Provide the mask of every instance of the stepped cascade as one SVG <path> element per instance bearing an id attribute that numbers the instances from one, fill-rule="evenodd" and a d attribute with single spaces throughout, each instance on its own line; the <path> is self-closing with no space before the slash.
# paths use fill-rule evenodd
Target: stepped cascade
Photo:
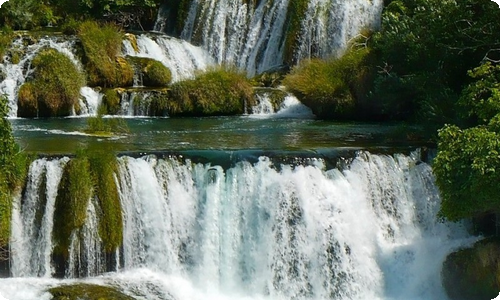
<path id="1" fill-rule="evenodd" d="M 104 254 L 97 228 L 99 206 L 89 200 L 85 225 L 72 234 L 69 253 L 60 276 L 117 287 L 137 299 L 206 299 L 206 295 L 220 299 L 445 299 L 439 277 L 439 269 L 446 255 L 454 249 L 471 241 L 464 228 L 457 224 L 439 222 L 436 217 L 440 201 L 430 166 L 411 156 L 400 155 L 390 156 L 359 152 L 353 159 L 338 159 L 339 168 L 327 169 L 323 159 L 313 157 L 280 164 L 282 160 L 260 157 L 256 162 L 238 161 L 225 168 L 218 165 L 195 163 L 188 159 L 173 156 L 159 157 L 150 155 L 140 158 L 120 157 L 116 177 L 123 214 L 123 244 L 113 255 Z M 52 246 L 54 204 L 58 185 L 69 158 L 55 159 L 37 159 L 30 167 L 28 184 L 23 195 L 15 199 L 12 229 L 12 274 L 15 278 L 0 282 L 0 288 L 7 298 L 16 299 L 21 291 L 5 287 L 12 281 L 29 286 L 23 292 L 40 298 L 46 287 L 56 284 Z M 34 276 L 47 279 L 19 279 Z"/>
<path id="2" fill-rule="evenodd" d="M 287 38 L 297 38 L 298 42 L 293 58 L 294 62 L 307 58 L 318 57 L 325 58 L 334 55 L 340 55 L 351 39 L 355 37 L 364 29 L 373 29 L 378 27 L 383 4 L 381 0 L 369 1 L 362 0 L 342 1 L 312 0 L 308 2 L 307 8 L 301 21 L 298 37 L 286 35 L 290 25 L 290 19 L 300 12 L 289 11 L 290 0 L 269 0 L 259 1 L 255 8 L 251 2 L 243 0 L 234 1 L 230 0 L 193 0 L 181 36 L 185 40 L 202 45 L 218 63 L 233 64 L 246 71 L 250 75 L 254 75 L 283 64 L 285 57 L 285 46 Z"/>

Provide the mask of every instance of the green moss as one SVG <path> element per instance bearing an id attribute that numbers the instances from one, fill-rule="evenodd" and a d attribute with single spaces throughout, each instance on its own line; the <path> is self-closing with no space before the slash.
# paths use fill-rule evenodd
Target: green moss
<path id="1" fill-rule="evenodd" d="M 307 11 L 309 0 L 294 0 L 289 2 L 287 13 L 287 21 L 288 27 L 286 32 L 285 51 L 285 60 L 288 64 L 292 65 L 295 63 L 294 59 L 295 47 L 297 46 L 299 38 L 303 20 Z"/>
<path id="2" fill-rule="evenodd" d="M 112 287 L 103 286 L 90 284 L 74 284 L 72 285 L 65 285 L 49 289 L 48 292 L 53 296 L 52 300 L 134 300 L 134 298 L 124 294 L 117 289 Z"/>
<path id="3" fill-rule="evenodd" d="M 78 35 L 82 43 L 84 52 L 84 62 L 87 72 L 89 85 L 94 86 L 112 87 L 129 86 L 133 84 L 133 70 L 128 61 L 123 58 L 118 56 L 120 53 L 123 35 L 117 27 L 107 24 L 102 26 L 93 21 L 86 21 L 79 26 Z"/>
<path id="4" fill-rule="evenodd" d="M 80 229 L 85 223 L 88 204 L 92 194 L 93 183 L 91 177 L 89 160 L 84 155 L 73 159 L 69 161 L 64 170 L 61 181 L 58 188 L 58 194 L 56 199 L 54 219 L 54 238 L 56 245 L 56 252 L 67 256 L 67 252 L 70 244 L 71 234 L 76 230 Z"/>
<path id="5" fill-rule="evenodd" d="M 38 117 L 38 102 L 36 90 L 36 86 L 31 82 L 27 82 L 20 87 L 18 94 L 18 115 L 25 117 Z"/>
<path id="6" fill-rule="evenodd" d="M 128 57 L 128 58 L 136 68 L 140 72 L 142 76 L 144 86 L 155 87 L 163 87 L 169 85 L 172 79 L 171 71 L 160 62 L 156 60 L 150 58 L 134 57 Z"/>
<path id="7" fill-rule="evenodd" d="M 497 239 L 486 239 L 475 244 L 472 248 L 460 250 L 449 255 L 446 259 L 443 266 L 443 285 L 447 293 L 451 300 L 488 299 L 492 299 L 496 297 L 500 288 L 500 241 Z"/>
<path id="8" fill-rule="evenodd" d="M 105 106 L 108 114 L 117 114 L 120 109 L 120 104 L 121 98 L 116 89 L 105 89 L 103 99 L 103 103 Z"/>
<path id="9" fill-rule="evenodd" d="M 360 50 L 352 50 L 339 59 L 323 60 L 315 59 L 303 62 L 293 69 L 291 73 L 285 77 L 283 84 L 307 106 L 311 108 L 316 115 L 321 118 L 349 119 L 353 117 L 358 98 L 362 98 L 362 86 L 366 84 L 365 80 L 369 73 L 368 62 L 371 52 L 367 49 Z"/>
<path id="10" fill-rule="evenodd" d="M 30 113 L 34 107 L 37 107 L 39 116 L 65 116 L 69 115 L 74 105 L 78 103 L 81 87 L 85 85 L 85 81 L 83 76 L 69 58 L 65 55 L 53 49 L 48 49 L 39 53 L 33 60 L 32 65 L 35 69 L 33 79 L 29 82 L 24 84 L 32 85 L 27 87 L 21 87 L 22 94 L 19 100 L 21 107 L 27 108 Z M 36 97 L 36 106 L 33 100 Z"/>
<path id="11" fill-rule="evenodd" d="M 14 139 L 10 122 L 7 118 L 8 114 L 7 98 L 0 95 L 0 248 L 5 248 L 9 242 L 10 236 L 11 216 L 13 195 L 19 192 L 22 188 L 25 182 L 26 176 L 31 159 L 20 150 Z M 0 259 L 2 258 L 0 252 Z"/>
<path id="12" fill-rule="evenodd" d="M 244 74 L 231 70 L 221 68 L 219 69 L 213 69 L 201 74 L 197 75 L 195 79 L 183 81 L 175 83 L 171 86 L 171 91 L 170 114 L 203 116 L 208 115 L 225 115 L 242 114 L 245 109 L 245 105 L 254 106 L 253 90 L 250 83 Z"/>
<path id="13" fill-rule="evenodd" d="M 121 205 L 119 197 L 117 184 L 115 180 L 115 175 L 118 170 L 118 166 L 114 152 L 107 149 L 90 149 L 87 154 L 89 159 L 95 191 L 99 205 L 99 235 L 103 241 L 104 247 L 106 252 L 111 253 L 115 251 L 122 243 L 123 226 Z"/>

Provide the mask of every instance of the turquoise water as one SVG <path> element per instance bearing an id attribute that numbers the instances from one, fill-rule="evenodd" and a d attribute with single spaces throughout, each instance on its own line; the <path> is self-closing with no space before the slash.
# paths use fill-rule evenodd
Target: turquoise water
<path id="1" fill-rule="evenodd" d="M 425 145 L 425 141 L 417 139 L 409 141 L 400 124 L 354 123 L 345 123 L 298 119 L 267 119 L 244 116 L 239 117 L 185 118 L 172 119 L 166 118 L 143 118 L 125 119 L 130 129 L 130 133 L 111 137 L 101 137 L 84 134 L 87 120 L 83 118 L 37 119 L 33 120 L 23 119 L 12 119 L 14 134 L 17 141 L 26 151 L 50 154 L 62 154 L 73 153 L 78 149 L 93 145 L 110 145 L 117 151 L 167 151 L 202 150 L 270 150 L 293 151 L 299 150 L 318 151 L 341 148 L 367 149 L 380 148 L 407 148 L 411 149 Z"/>

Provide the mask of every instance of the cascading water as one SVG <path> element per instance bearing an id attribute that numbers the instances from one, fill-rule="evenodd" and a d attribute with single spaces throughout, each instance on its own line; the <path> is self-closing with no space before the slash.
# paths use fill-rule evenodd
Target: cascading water
<path id="1" fill-rule="evenodd" d="M 255 163 L 240 161 L 226 169 L 208 164 L 197 164 L 175 157 L 158 158 L 152 155 L 141 158 L 120 157 L 117 177 L 124 219 L 123 244 L 120 255 L 120 271 L 81 281 L 114 286 L 139 299 L 435 299 L 447 299 L 440 283 L 440 269 L 445 256 L 456 248 L 471 242 L 464 228 L 458 224 L 439 222 L 436 216 L 439 206 L 439 198 L 430 166 L 410 156 L 401 155 L 389 156 L 362 152 L 350 160 L 341 160 L 342 169 L 326 169 L 323 160 L 314 158 L 305 160 L 303 164 L 275 164 L 270 158 L 262 157 Z M 64 166 L 68 158 L 49 161 L 45 159 L 35 161 L 30 168 L 29 182 L 23 200 L 15 202 L 12 244 L 13 248 L 12 271 L 14 276 L 50 276 L 50 226 L 42 225 L 50 222 L 54 194 Z M 44 289 L 67 281 L 42 280 L 13 278 L 0 281 L 0 293 L 9 299 L 18 299 L 22 292 L 27 300 L 47 297 Z M 86 262 L 92 267 L 99 259 L 97 237 L 92 235 L 85 241 L 87 254 L 70 251 L 75 258 L 93 260 Z M 95 220 L 91 204 L 88 209 L 87 226 L 89 234 L 94 231 Z M 91 273 L 76 272 L 70 265 L 66 276 L 86 276 Z M 36 229 L 37 218 L 42 219 L 40 229 Z M 41 206 L 40 194 L 48 195 Z M 9 285 L 16 285 L 21 289 L 12 289 Z"/>
<path id="2" fill-rule="evenodd" d="M 257 94 L 256 96 L 257 104 L 252 108 L 252 112 L 251 117 L 264 118 L 293 118 L 310 119 L 315 117 L 310 108 L 307 107 L 300 102 L 295 96 L 291 95 L 287 95 L 284 99 L 277 111 L 275 111 L 274 106 L 270 99 L 270 95 L 266 93 L 262 94 L 263 95 Z"/>
<path id="3" fill-rule="evenodd" d="M 289 25 L 287 21 L 290 1 L 286 0 L 260 0 L 255 8 L 252 1 L 238 0 L 193 0 L 181 37 L 186 40 L 203 46 L 218 63 L 233 64 L 246 71 L 251 76 L 283 64 L 286 38 Z M 381 0 L 368 1 L 364 0 L 337 1 L 327 0 L 310 0 L 302 22 L 297 44 L 295 47 L 294 60 L 298 61 L 305 58 L 318 57 L 324 58 L 334 55 L 340 55 L 347 45 L 349 41 L 364 29 L 373 29 L 378 27 L 383 4 Z"/>
<path id="4" fill-rule="evenodd" d="M 66 55 L 81 72 L 83 69 L 81 63 L 76 57 L 74 50 L 75 38 L 69 37 L 52 36 L 41 38 L 39 41 L 35 42 L 28 37 L 22 37 L 15 39 L 10 48 L 14 53 L 23 53 L 22 57 L 18 61 L 14 61 L 11 57 L 5 56 L 2 64 L 0 64 L 0 72 L 5 73 L 5 78 L 0 83 L 0 92 L 6 95 L 9 101 L 9 117 L 16 117 L 18 108 L 18 93 L 21 86 L 32 73 L 31 63 L 37 54 L 44 49 L 51 48 L 56 50 Z M 96 115 L 98 106 L 101 101 L 102 95 L 88 87 L 83 87 L 80 91 L 81 97 L 79 103 L 80 110 L 79 115 Z M 74 111 L 72 115 L 77 115 Z"/>
<path id="5" fill-rule="evenodd" d="M 54 270 L 51 260 L 51 256 L 53 248 L 52 240 L 53 222 L 58 185 L 61 178 L 64 166 L 69 159 L 65 158 L 64 159 L 48 161 L 45 159 L 36 160 L 30 167 L 28 180 L 24 196 L 15 200 L 12 216 L 12 237 L 11 241 L 12 263 L 11 272 L 14 277 L 49 277 L 53 274 Z"/>
<path id="6" fill-rule="evenodd" d="M 185 41 L 162 35 L 151 36 L 145 35 L 140 35 L 136 37 L 138 51 L 136 51 L 129 40 L 124 40 L 123 45 L 124 51 L 124 55 L 152 58 L 161 62 L 172 71 L 172 79 L 174 82 L 183 79 L 187 79 L 193 77 L 196 71 L 205 69 L 213 63 L 208 54 L 202 49 L 192 45 Z"/>
<path id="7" fill-rule="evenodd" d="M 377 0 L 370 1 L 362 0 L 338 1 L 324 0 L 310 0 L 308 8 L 305 17 L 302 21 L 302 27 L 299 40 L 299 44 L 294 58 L 298 61 L 309 58 L 318 57 L 339 56 L 346 48 L 351 40 L 357 36 L 361 31 L 374 29 L 379 26 L 381 13 L 383 8 L 383 0 Z"/>
<path id="8" fill-rule="evenodd" d="M 192 2 L 181 37 L 186 40 L 201 44 L 218 63 L 233 64 L 246 71 L 251 76 L 283 63 L 283 51 L 285 39 L 284 32 L 288 2 L 288 0 L 276 1 L 262 1 L 255 9 L 248 1 L 240 0 L 233 1 L 229 0 L 196 0 Z"/>

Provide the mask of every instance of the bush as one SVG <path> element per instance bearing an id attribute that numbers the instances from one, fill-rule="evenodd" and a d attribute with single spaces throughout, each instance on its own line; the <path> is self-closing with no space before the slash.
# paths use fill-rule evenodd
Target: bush
<path id="1" fill-rule="evenodd" d="M 151 87 L 164 87 L 170 84 L 172 78 L 172 74 L 170 70 L 160 62 L 156 60 L 149 58 L 133 57 L 129 57 L 129 59 L 133 64 L 138 72 L 142 75 L 143 85 Z"/>
<path id="2" fill-rule="evenodd" d="M 254 105 L 253 90 L 251 84 L 244 74 L 231 70 L 222 68 L 209 70 L 196 76 L 195 79 L 183 81 L 175 83 L 171 86 L 171 101 L 170 114 L 202 116 L 209 115 L 225 115 L 242 114 L 245 110 L 245 106 L 250 107 Z"/>
<path id="3" fill-rule="evenodd" d="M 363 85 L 366 77 L 369 73 L 368 64 L 370 53 L 369 49 L 362 49 L 360 50 L 352 50 L 339 59 L 322 60 L 316 59 L 305 61 L 294 68 L 290 74 L 286 76 L 283 82 L 287 89 L 297 96 L 305 105 L 310 107 L 317 116 L 321 118 L 342 118 L 340 119 L 352 118 L 358 99 L 363 96 L 356 92 L 360 85 Z"/>
<path id="4" fill-rule="evenodd" d="M 89 85 L 94 86 L 112 87 L 129 86 L 133 84 L 133 70 L 128 61 L 123 58 L 118 56 L 120 54 L 122 42 L 122 34 L 117 27 L 108 24 L 101 26 L 97 23 L 93 21 L 86 21 L 79 26 L 78 35 L 82 43 L 84 51 L 84 63 L 87 71 Z"/>
<path id="5" fill-rule="evenodd" d="M 48 49 L 41 52 L 33 59 L 32 65 L 35 69 L 33 79 L 20 88 L 19 102 L 22 113 L 25 109 L 30 115 L 36 107 L 40 116 L 68 116 L 76 103 L 77 105 L 80 95 L 80 90 L 85 84 L 85 79 L 70 59 L 65 55 L 53 49 Z"/>

